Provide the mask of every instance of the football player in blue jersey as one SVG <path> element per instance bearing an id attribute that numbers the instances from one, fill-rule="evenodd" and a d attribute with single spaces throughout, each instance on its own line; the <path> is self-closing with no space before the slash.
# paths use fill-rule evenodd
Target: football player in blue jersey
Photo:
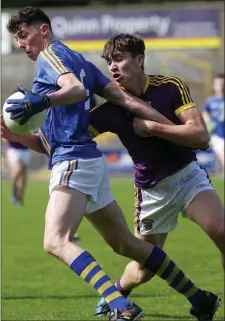
<path id="1" fill-rule="evenodd" d="M 85 60 L 82 55 L 71 50 L 60 42 L 53 39 L 50 20 L 40 8 L 29 7 L 21 10 L 9 20 L 7 28 L 17 41 L 20 48 L 24 50 L 28 57 L 37 63 L 33 86 L 34 93 L 21 87 L 18 89 L 25 94 L 23 99 L 8 100 L 8 104 L 14 104 L 6 110 L 12 113 L 11 118 L 16 119 L 21 117 L 20 123 L 24 124 L 36 113 L 46 110 L 46 116 L 40 132 L 41 143 L 38 135 L 24 135 L 12 134 L 2 121 L 1 132 L 3 137 L 11 141 L 17 141 L 28 147 L 41 153 L 46 152 L 49 156 L 49 166 L 51 173 L 49 188 L 50 196 L 45 219 L 44 248 L 49 254 L 53 255 L 68 265 L 76 274 L 80 276 L 105 298 L 111 310 L 109 320 L 114 321 L 131 320 L 137 320 L 142 316 L 143 312 L 140 307 L 126 299 L 117 289 L 90 253 L 72 242 L 72 238 L 78 227 L 86 211 L 87 217 L 103 237 L 116 252 L 140 263 L 152 273 L 157 275 L 168 282 L 178 293 L 184 293 L 163 274 L 165 267 L 172 267 L 173 271 L 182 275 L 182 283 L 188 286 L 188 293 L 184 294 L 190 302 L 202 296 L 202 290 L 196 287 L 192 282 L 160 248 L 151 244 L 135 238 L 129 230 L 123 215 L 112 195 L 105 161 L 88 131 L 89 119 L 90 100 L 95 92 L 110 101 L 144 117 L 167 124 L 173 123 L 145 103 L 120 89 L 118 85 L 114 84 L 101 73 L 95 65 Z M 106 222 L 110 224 L 104 229 Z"/>
<path id="2" fill-rule="evenodd" d="M 208 129 L 211 135 L 210 143 L 221 165 L 223 172 L 224 170 L 224 133 L 225 129 L 224 116 L 224 74 L 219 74 L 214 78 L 213 83 L 214 95 L 206 99 L 205 105 L 203 109 L 203 115 L 205 119 Z"/>

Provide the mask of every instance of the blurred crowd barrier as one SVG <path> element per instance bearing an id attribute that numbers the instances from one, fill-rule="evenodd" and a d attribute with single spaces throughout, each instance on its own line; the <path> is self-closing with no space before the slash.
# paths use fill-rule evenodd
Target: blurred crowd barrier
<path id="1" fill-rule="evenodd" d="M 44 9 L 51 19 L 54 35 L 70 47 L 84 54 L 87 59 L 95 63 L 103 72 L 109 76 L 107 66 L 101 55 L 105 41 L 113 35 L 123 32 L 137 34 L 144 38 L 146 46 L 146 54 L 145 65 L 146 73 L 180 76 L 189 86 L 193 98 L 200 110 L 203 105 L 206 97 L 212 94 L 212 79 L 215 74 L 224 70 L 224 4 L 220 2 L 215 2 L 208 5 L 195 2 L 189 2 L 175 6 L 168 3 L 162 6 L 147 6 L 108 7 L 97 9 L 88 7 L 84 9 L 68 8 L 62 9 L 50 8 Z M 1 98 L 3 103 L 16 87 L 17 84 L 22 84 L 31 90 L 33 77 L 35 70 L 35 64 L 16 48 L 15 42 L 5 29 L 5 25 L 10 16 L 18 10 L 2 11 L 2 94 Z M 101 150 L 104 150 L 111 171 L 132 171 L 132 162 L 118 139 L 115 135 L 108 133 L 101 136 L 97 141 Z M 199 161 L 211 171 L 217 173 L 219 169 L 212 150 L 208 150 L 206 154 L 199 152 Z M 33 170 L 44 167 L 47 162 L 45 156 L 34 154 L 31 166 Z"/>

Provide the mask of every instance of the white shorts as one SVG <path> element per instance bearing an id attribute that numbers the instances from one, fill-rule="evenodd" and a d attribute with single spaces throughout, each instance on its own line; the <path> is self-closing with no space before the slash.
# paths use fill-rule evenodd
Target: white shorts
<path id="1" fill-rule="evenodd" d="M 88 196 L 88 202 L 86 210 L 89 214 L 90 213 L 94 212 L 106 206 L 112 202 L 114 198 L 111 192 L 109 179 L 106 161 L 103 157 L 92 159 L 79 159 L 68 161 L 64 161 L 56 163 L 53 167 L 51 173 L 49 188 L 49 195 L 52 191 L 56 185 L 63 185 L 76 190 Z"/>
<path id="2" fill-rule="evenodd" d="M 210 143 L 219 160 L 224 167 L 224 140 L 223 138 L 216 135 L 212 135 L 211 140 L 210 138 Z"/>
<path id="3" fill-rule="evenodd" d="M 8 161 L 13 164 L 14 162 L 18 162 L 22 164 L 23 165 L 28 166 L 31 160 L 32 153 L 30 149 L 20 149 L 9 147 L 6 152 Z"/>
<path id="4" fill-rule="evenodd" d="M 143 189 L 135 188 L 135 207 L 136 209 L 134 217 L 135 228 L 139 234 L 146 235 L 169 232 L 175 229 L 177 225 L 178 215 L 180 211 L 184 217 L 185 216 L 184 211 L 198 193 L 204 190 L 214 190 L 206 171 L 200 167 L 196 161 L 193 161 L 183 169 L 173 175 L 166 178 L 161 181 L 154 187 L 147 189 Z"/>

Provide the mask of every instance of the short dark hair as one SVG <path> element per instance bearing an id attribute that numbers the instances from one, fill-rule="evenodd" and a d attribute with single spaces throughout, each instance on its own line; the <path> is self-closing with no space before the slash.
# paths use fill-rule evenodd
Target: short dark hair
<path id="1" fill-rule="evenodd" d="M 214 78 L 224 79 L 225 77 L 224 73 L 218 73 Z"/>
<path id="2" fill-rule="evenodd" d="M 34 7 L 26 7 L 22 9 L 15 15 L 10 18 L 6 27 L 9 33 L 13 34 L 19 31 L 22 25 L 31 26 L 31 25 L 40 24 L 48 24 L 51 32 L 52 32 L 51 23 L 49 18 L 40 8 Z"/>
<path id="3" fill-rule="evenodd" d="M 121 33 L 121 34 L 115 36 L 109 39 L 106 43 L 104 47 L 102 58 L 103 58 L 107 61 L 115 56 L 124 52 L 128 52 L 131 53 L 132 57 L 135 57 L 139 55 L 144 55 L 145 53 L 145 45 L 143 39 L 142 39 L 138 36 L 133 35 L 129 34 L 125 34 Z"/>

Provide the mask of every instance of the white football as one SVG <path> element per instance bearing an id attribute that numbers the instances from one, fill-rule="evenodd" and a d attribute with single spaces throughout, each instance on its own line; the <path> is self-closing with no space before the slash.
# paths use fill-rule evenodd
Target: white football
<path id="1" fill-rule="evenodd" d="M 40 128 L 43 122 L 44 122 L 45 116 L 46 111 L 41 112 L 36 114 L 29 119 L 24 125 L 20 125 L 19 123 L 21 119 L 21 117 L 15 120 L 10 120 L 11 113 L 6 112 L 5 109 L 8 107 L 14 106 L 11 104 L 7 104 L 9 103 L 5 102 L 3 106 L 3 118 L 7 127 L 13 132 L 15 133 L 22 134 L 26 134 L 31 133 L 35 131 Z M 10 96 L 6 101 L 10 99 L 22 99 L 24 96 L 24 94 L 20 92 L 16 92 Z"/>

